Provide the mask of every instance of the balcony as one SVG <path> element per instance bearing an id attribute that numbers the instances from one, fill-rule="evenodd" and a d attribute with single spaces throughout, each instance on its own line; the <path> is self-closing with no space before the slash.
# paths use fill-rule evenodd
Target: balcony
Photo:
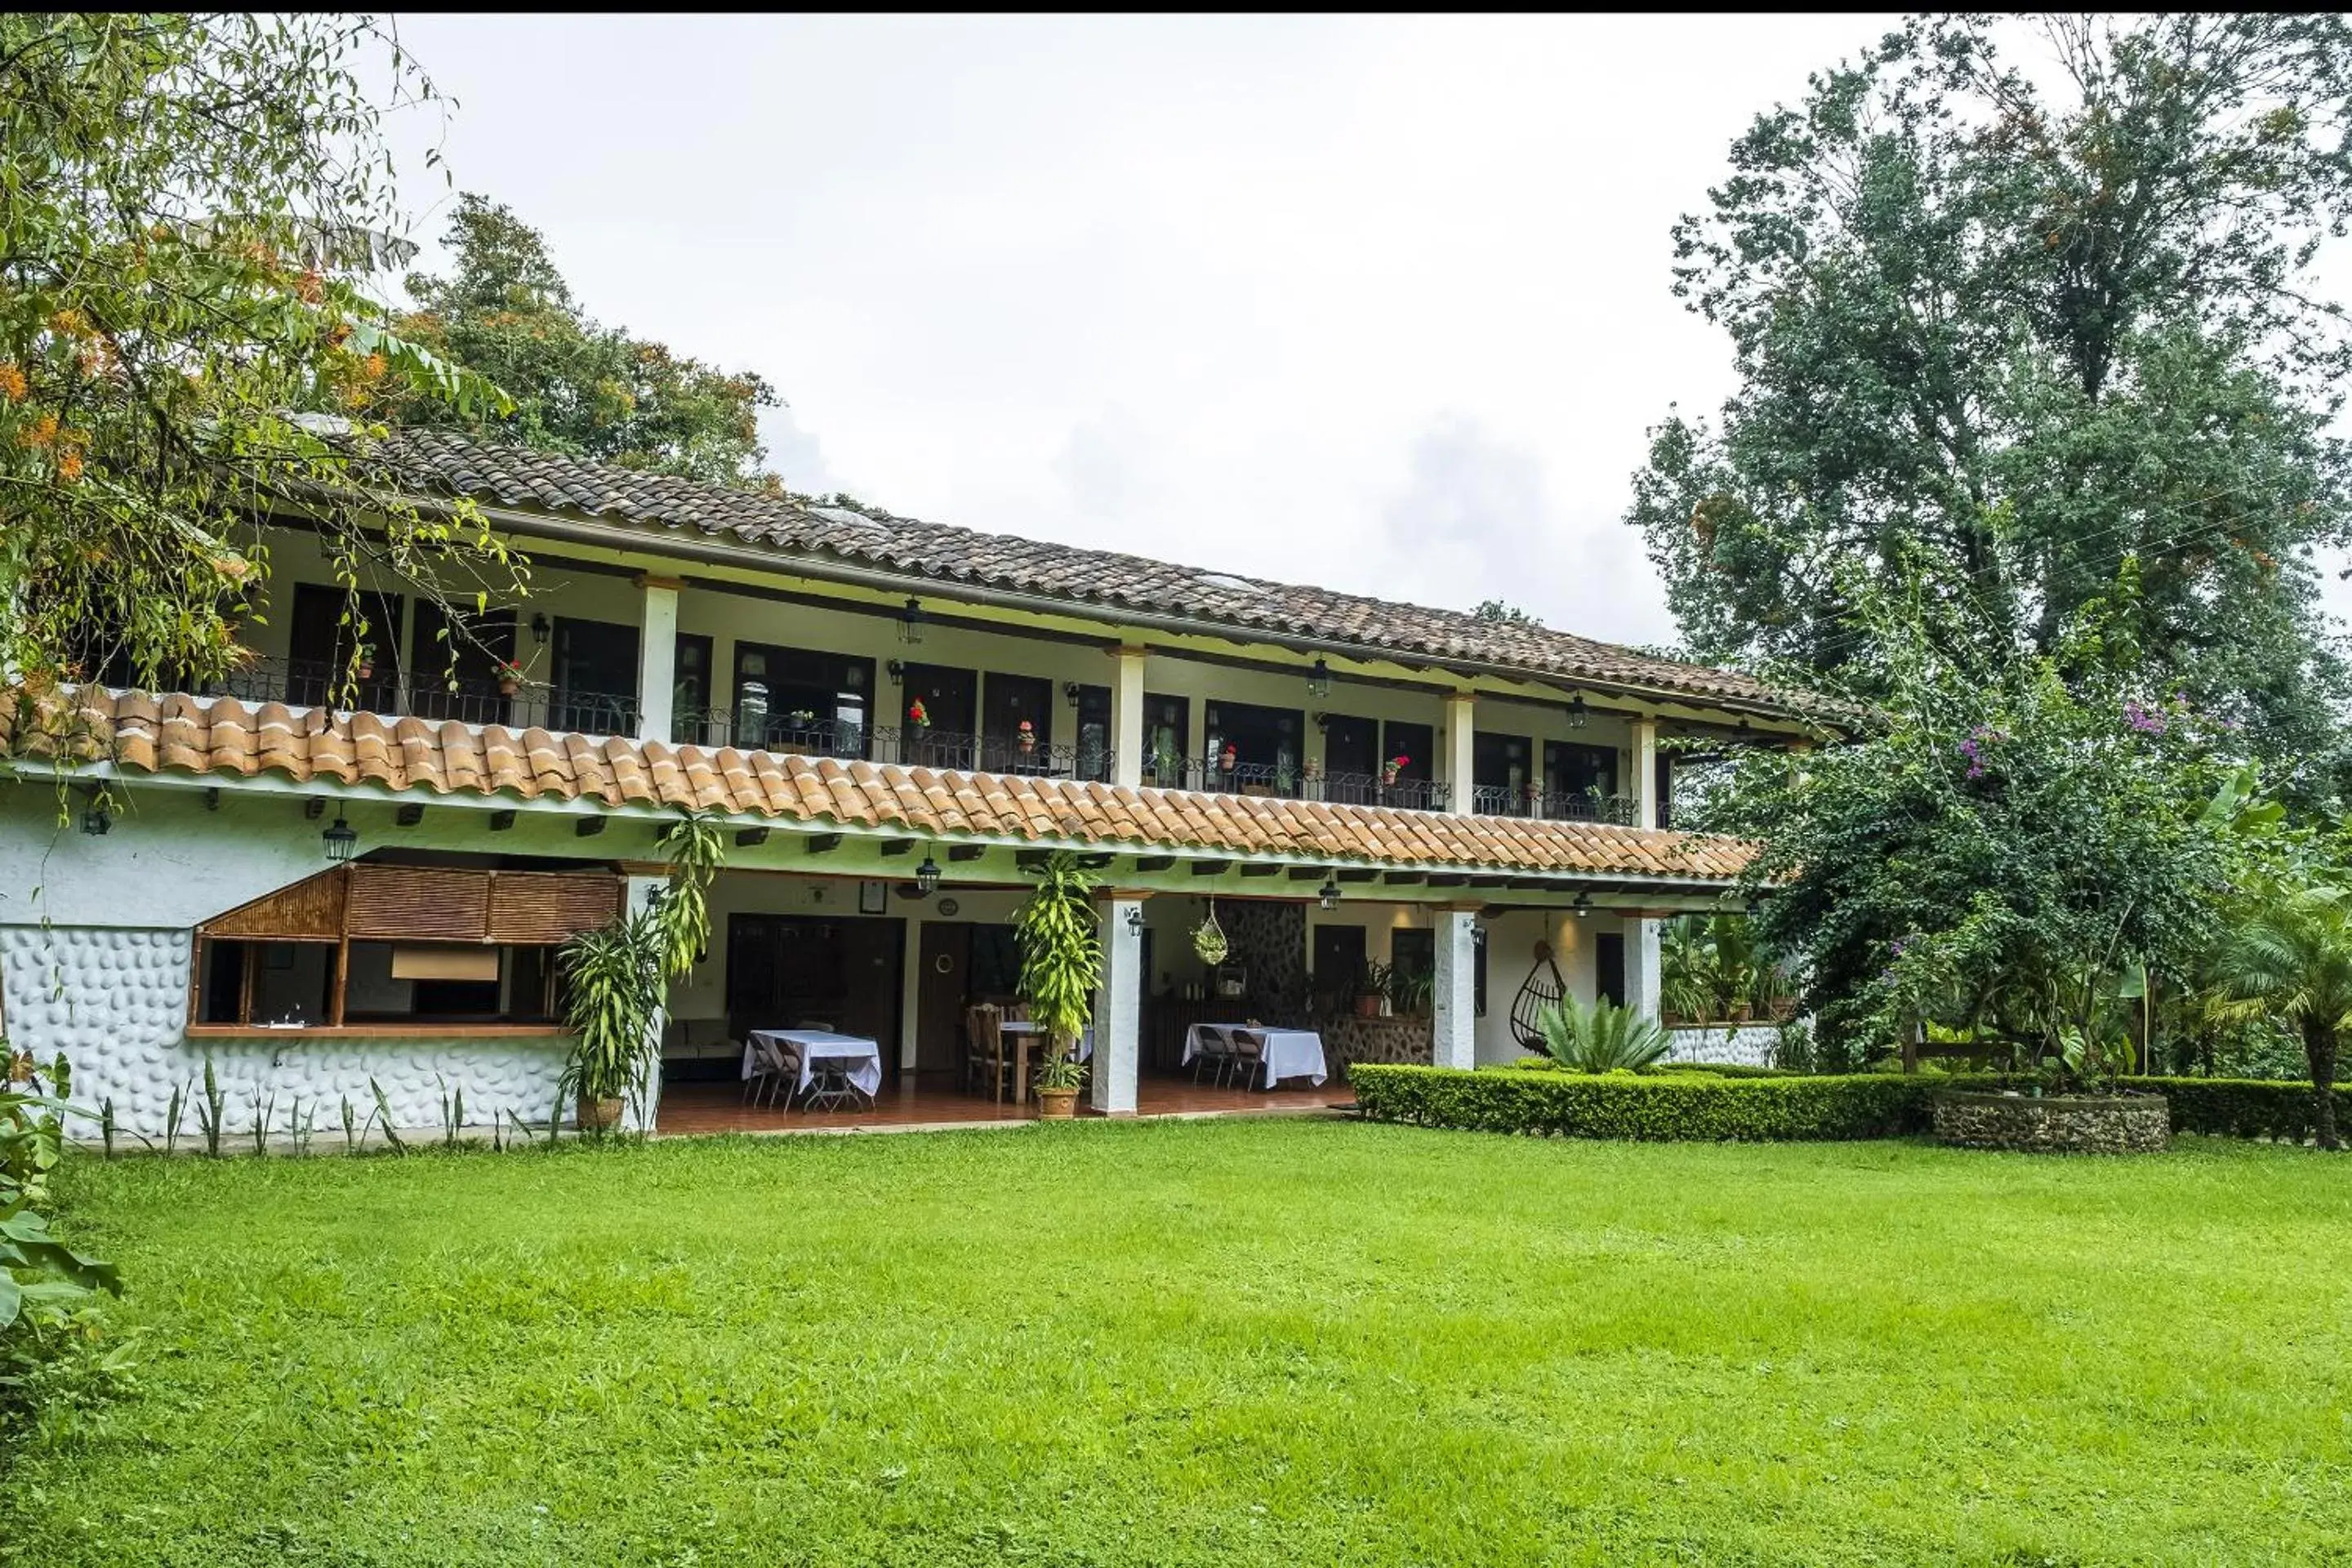
<path id="1" fill-rule="evenodd" d="M 329 707 L 432 721 L 636 738 L 643 715 L 635 693 L 590 691 L 558 686 L 369 669 L 355 679 L 348 667 L 328 661 L 264 658 L 194 693 L 309 707 Z M 1097 743 L 1052 743 L 1013 735 L 974 734 L 923 726 L 878 726 L 809 712 L 709 707 L 678 711 L 670 724 L 671 743 L 859 760 L 941 770 L 1109 783 L 1116 775 L 1113 751 Z M 1329 773 L 1313 764 L 1227 763 L 1223 757 L 1184 758 L 1163 753 L 1147 760 L 1139 775 L 1144 786 L 1402 810 L 1443 812 L 1452 808 L 1453 789 L 1443 782 L 1379 773 Z M 1591 793 L 1550 793 L 1481 784 L 1471 790 L 1472 810 L 1479 815 L 1633 826 L 1639 817 L 1635 800 Z"/>

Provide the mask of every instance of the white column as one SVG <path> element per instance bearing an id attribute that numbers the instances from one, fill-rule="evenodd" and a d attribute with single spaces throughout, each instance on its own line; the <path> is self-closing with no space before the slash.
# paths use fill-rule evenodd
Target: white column
<path id="1" fill-rule="evenodd" d="M 1467 1068 L 1475 1067 L 1475 911 L 1467 909 L 1441 908 L 1434 912 L 1436 967 L 1434 991 L 1433 1061 L 1436 1067 Z"/>
<path id="2" fill-rule="evenodd" d="M 1626 1005 L 1642 1016 L 1654 1020 L 1660 1017 L 1661 921 L 1652 918 L 1628 917 L 1624 921 Z"/>
<path id="3" fill-rule="evenodd" d="M 1632 793 L 1638 807 L 1634 825 L 1643 828 L 1656 828 L 1659 818 L 1659 804 L 1656 797 L 1657 775 L 1657 724 L 1654 719 L 1635 719 L 1631 724 L 1629 764 L 1633 773 Z"/>
<path id="4" fill-rule="evenodd" d="M 657 1111 L 662 1088 L 661 1047 L 666 1037 L 669 1011 L 666 1004 L 656 1010 L 649 1026 L 653 1040 L 652 1064 L 641 1097 L 625 1105 L 621 1126 L 625 1129 L 649 1133 L 656 1130 Z M 631 875 L 625 879 L 625 910 L 632 914 L 648 907 L 659 891 L 667 885 L 667 876 Z"/>
<path id="5" fill-rule="evenodd" d="M 1475 812 L 1473 795 L 1475 766 L 1475 703 L 1470 693 L 1457 692 L 1447 695 L 1444 711 L 1444 732 L 1439 752 L 1443 764 L 1437 777 L 1449 787 L 1449 810 L 1467 816 Z"/>
<path id="6" fill-rule="evenodd" d="M 1097 1111 L 1112 1116 L 1131 1116 L 1136 1112 L 1139 1060 L 1142 986 L 1140 920 L 1143 900 L 1130 894 L 1112 894 L 1101 905 L 1100 937 L 1104 958 L 1101 984 L 1095 1005 L 1090 1103 Z"/>
<path id="7" fill-rule="evenodd" d="M 638 678 L 639 740 L 667 742 L 671 739 L 680 582 L 646 575 L 638 578 L 643 596 Z"/>
<path id="8" fill-rule="evenodd" d="M 898 1064 L 902 1072 L 912 1073 L 919 1066 L 919 1012 L 921 978 L 920 966 L 923 921 L 919 913 L 909 912 L 903 921 Z M 962 1047 L 961 1034 L 957 1043 L 959 1053 Z"/>
<path id="9" fill-rule="evenodd" d="M 1119 787 L 1139 788 L 1145 758 L 1144 709 L 1146 647 L 1128 645 L 1115 651 L 1116 666 L 1111 687 L 1111 743 L 1113 750 L 1113 783 Z"/>

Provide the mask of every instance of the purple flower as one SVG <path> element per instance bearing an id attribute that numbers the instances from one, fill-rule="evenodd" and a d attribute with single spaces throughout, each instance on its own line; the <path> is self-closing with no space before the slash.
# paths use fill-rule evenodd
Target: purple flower
<path id="1" fill-rule="evenodd" d="M 2126 700 L 2123 709 L 2127 723 L 2136 731 L 2146 733 L 2161 735 L 2167 731 L 2167 721 L 2161 713 L 2148 710 L 2135 700 Z"/>

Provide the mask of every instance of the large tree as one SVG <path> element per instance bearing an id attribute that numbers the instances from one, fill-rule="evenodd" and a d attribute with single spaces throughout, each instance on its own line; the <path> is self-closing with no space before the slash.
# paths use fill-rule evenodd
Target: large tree
<path id="1" fill-rule="evenodd" d="M 2312 268 L 2320 243 L 2352 214 L 2352 28 L 2329 15 L 2069 19 L 1996 25 L 1980 16 L 1916 20 L 1813 84 L 1802 103 L 1762 114 L 1732 149 L 1732 174 L 1675 233 L 1678 293 L 1732 338 L 1740 386 L 1712 422 L 1671 417 L 1656 429 L 1628 521 L 1643 529 L 1687 643 L 1700 658 L 1786 662 L 1874 693 L 1886 689 L 1887 650 L 1854 607 L 1868 585 L 1909 561 L 1940 605 L 2028 657 L 2051 653 L 2073 614 L 2109 587 L 2126 556 L 2141 567 L 2133 628 L 2153 679 L 2238 721 L 2306 796 L 2334 788 L 2346 673 L 2318 604 L 2315 551 L 2352 535 L 2346 449 L 2328 429 L 2351 363 L 2341 310 L 2320 295 Z"/>
<path id="2" fill-rule="evenodd" d="M 21 702 L 79 675 L 197 681 L 237 662 L 236 631 L 268 566 L 254 526 L 261 516 L 296 507 L 316 521 L 338 573 L 349 583 L 372 563 L 406 578 L 414 592 L 463 605 L 517 587 L 520 569 L 464 507 L 428 515 L 359 498 L 387 476 L 352 472 L 369 465 L 370 430 L 343 417 L 399 387 L 404 395 L 459 407 L 491 407 L 496 393 L 404 339 L 355 283 L 396 249 L 399 215 L 377 126 L 386 72 L 393 101 L 431 100 L 432 89 L 378 23 L 363 18 L 14 13 L 0 16 L 0 663 Z"/>
<path id="3" fill-rule="evenodd" d="M 770 384 L 754 373 L 728 373 L 588 317 L 553 263 L 542 236 L 504 205 L 468 193 L 462 196 L 444 238 L 454 263 L 448 275 L 414 274 L 406 281 L 416 308 L 398 321 L 402 333 L 494 382 L 514 400 L 511 411 L 484 415 L 477 432 L 541 448 L 715 482 L 780 489 L 778 476 L 765 470 L 757 410 L 780 404 Z M 434 416 L 410 401 L 401 411 L 411 420 Z"/>

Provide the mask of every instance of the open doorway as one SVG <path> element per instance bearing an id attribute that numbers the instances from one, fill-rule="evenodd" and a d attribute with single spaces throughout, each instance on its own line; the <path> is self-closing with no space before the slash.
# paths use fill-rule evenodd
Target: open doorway
<path id="1" fill-rule="evenodd" d="M 730 1037 L 742 1040 L 753 1029 L 820 1028 L 872 1039 L 880 1045 L 886 1075 L 895 1071 L 898 1058 L 904 921 L 894 918 L 825 918 L 739 912 L 729 917 L 726 999 Z"/>

